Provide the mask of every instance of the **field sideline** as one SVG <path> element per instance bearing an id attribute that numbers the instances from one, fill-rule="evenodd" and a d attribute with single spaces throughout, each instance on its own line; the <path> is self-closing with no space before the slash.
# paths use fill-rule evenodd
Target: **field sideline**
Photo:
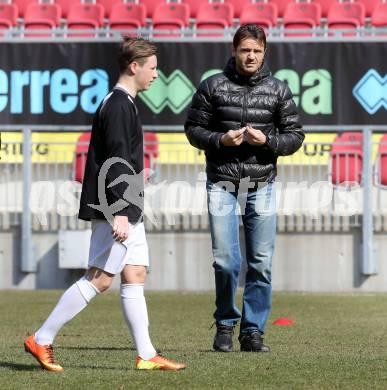
<path id="1" fill-rule="evenodd" d="M 41 324 L 62 292 L 58 291 L 0 291 L 0 389 L 94 389 L 259 389 L 387 389 L 387 294 L 319 294 L 275 293 L 273 299 L 273 310 L 268 328 L 266 341 L 273 350 L 270 354 L 233 353 L 223 354 L 211 352 L 214 329 L 209 330 L 212 322 L 213 293 L 147 293 L 153 343 L 166 355 L 186 362 L 189 368 L 182 372 L 138 372 L 133 369 L 135 354 L 121 312 L 118 292 L 110 292 L 94 300 L 88 308 L 62 330 L 56 341 L 56 353 L 58 361 L 65 367 L 65 373 L 57 374 L 42 371 L 33 358 L 25 353 L 22 346 L 24 338 Z M 275 326 L 271 324 L 274 318 L 287 316 L 295 320 L 294 326 Z M 236 331 L 235 346 L 239 347 Z"/>

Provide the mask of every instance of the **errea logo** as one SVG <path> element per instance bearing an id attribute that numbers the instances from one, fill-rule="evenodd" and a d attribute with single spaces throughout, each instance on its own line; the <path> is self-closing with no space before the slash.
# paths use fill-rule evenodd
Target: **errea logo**
<path id="1" fill-rule="evenodd" d="M 141 93 L 139 95 L 142 100 L 153 113 L 157 114 L 164 110 L 165 107 L 169 107 L 174 114 L 178 114 L 184 110 L 191 101 L 193 95 L 196 89 L 190 80 L 182 71 L 178 70 L 173 71 L 168 77 L 160 70 L 158 70 L 159 77 L 154 82 L 149 90 Z"/>
<path id="2" fill-rule="evenodd" d="M 383 77 L 374 69 L 370 69 L 359 81 L 355 86 L 353 90 L 353 94 L 358 101 L 365 110 L 370 114 L 374 114 L 382 107 L 387 110 L 387 74 Z"/>
<path id="3" fill-rule="evenodd" d="M 19 71 L 12 71 L 8 74 L 4 71 L 0 69 L 0 112 L 8 109 L 11 114 L 43 114 L 48 108 L 57 113 L 62 114 L 68 114 L 74 111 L 79 107 L 86 113 L 90 114 L 95 112 L 98 106 L 104 97 L 108 93 L 109 85 L 109 78 L 107 72 L 102 69 L 89 69 L 85 71 L 79 76 L 74 70 L 65 68 L 53 71 L 45 70 Z"/>

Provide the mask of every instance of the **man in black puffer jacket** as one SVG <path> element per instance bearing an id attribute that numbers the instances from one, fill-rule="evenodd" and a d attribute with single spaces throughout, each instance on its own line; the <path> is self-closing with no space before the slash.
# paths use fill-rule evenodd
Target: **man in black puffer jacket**
<path id="1" fill-rule="evenodd" d="M 270 348 L 263 344 L 263 335 L 271 307 L 271 268 L 276 230 L 276 207 L 274 181 L 276 174 L 277 156 L 291 155 L 301 147 L 304 137 L 297 110 L 290 90 L 286 83 L 272 77 L 264 61 L 266 49 L 266 38 L 263 29 L 255 25 L 243 25 L 237 31 L 233 40 L 233 56 L 228 62 L 223 72 L 210 77 L 202 82 L 193 98 L 185 126 L 186 135 L 192 145 L 205 151 L 206 161 L 208 205 L 214 263 L 216 290 L 216 310 L 214 314 L 217 327 L 213 348 L 217 351 L 229 352 L 233 350 L 232 336 L 235 325 L 241 320 L 239 339 L 241 351 L 268 352 Z M 241 261 L 241 254 L 239 242 L 239 211 L 242 217 L 246 242 L 247 273 L 241 313 L 235 303 L 235 298 Z"/>

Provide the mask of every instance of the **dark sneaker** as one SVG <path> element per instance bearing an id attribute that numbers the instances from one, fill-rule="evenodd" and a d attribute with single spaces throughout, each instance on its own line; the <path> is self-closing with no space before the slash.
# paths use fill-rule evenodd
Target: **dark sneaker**
<path id="1" fill-rule="evenodd" d="M 251 331 L 253 332 L 245 333 L 241 333 L 238 339 L 239 339 L 241 351 L 252 352 L 270 352 L 270 348 L 267 346 L 263 344 L 263 339 L 259 332 L 257 331 Z"/>
<path id="2" fill-rule="evenodd" d="M 213 348 L 215 351 L 224 352 L 232 352 L 233 350 L 233 341 L 232 339 L 234 331 L 234 327 L 220 324 L 217 324 L 217 331 L 214 339 Z"/>

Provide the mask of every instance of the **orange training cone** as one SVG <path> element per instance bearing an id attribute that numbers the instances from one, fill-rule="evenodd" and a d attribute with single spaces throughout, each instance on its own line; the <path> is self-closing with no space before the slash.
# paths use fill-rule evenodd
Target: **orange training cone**
<path id="1" fill-rule="evenodd" d="M 286 317 L 281 317 L 277 319 L 272 323 L 275 325 L 285 325 L 289 326 L 294 324 L 294 321 Z"/>

